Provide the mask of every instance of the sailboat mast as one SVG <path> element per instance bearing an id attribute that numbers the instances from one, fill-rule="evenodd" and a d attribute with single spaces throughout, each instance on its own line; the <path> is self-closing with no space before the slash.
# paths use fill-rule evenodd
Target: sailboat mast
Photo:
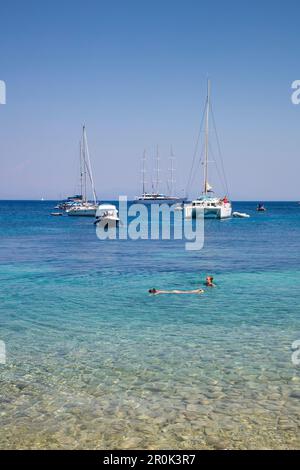
<path id="1" fill-rule="evenodd" d="M 83 196 L 83 170 L 82 153 L 82 142 L 81 139 L 79 143 L 80 159 L 80 194 L 82 198 Z"/>
<path id="2" fill-rule="evenodd" d="M 86 159 L 85 161 L 87 170 L 89 177 L 91 183 L 93 196 L 94 202 L 95 205 L 97 201 L 97 199 L 94 183 L 91 165 L 89 151 L 88 146 L 86 133 L 85 126 L 83 126 L 83 136 L 84 144 L 86 155 Z"/>
<path id="3" fill-rule="evenodd" d="M 146 171 L 145 167 L 146 159 L 146 151 L 145 149 L 143 153 L 142 164 L 142 193 L 144 197 L 146 191 L 145 190 L 145 175 Z"/>
<path id="4" fill-rule="evenodd" d="M 174 165 L 174 158 L 173 149 L 171 145 L 170 156 L 170 186 L 169 191 L 170 189 L 170 195 L 173 196 L 174 190 L 174 182 L 175 184 L 174 175 L 174 170 L 175 172 Z"/>
<path id="5" fill-rule="evenodd" d="M 158 146 L 157 144 L 156 155 L 156 186 L 156 193 L 159 194 L 159 175 L 160 171 L 159 164 L 159 153 Z"/>
<path id="6" fill-rule="evenodd" d="M 206 111 L 206 116 L 205 137 L 205 152 L 204 173 L 204 194 L 207 195 L 208 181 L 208 162 L 209 142 L 209 118 L 210 98 L 210 81 L 208 78 L 207 85 L 207 90 Z"/>
<path id="7" fill-rule="evenodd" d="M 87 203 L 87 173 L 86 154 L 85 144 L 84 135 L 84 125 L 83 127 L 83 132 L 81 142 L 82 161 L 83 169 L 83 202 Z"/>

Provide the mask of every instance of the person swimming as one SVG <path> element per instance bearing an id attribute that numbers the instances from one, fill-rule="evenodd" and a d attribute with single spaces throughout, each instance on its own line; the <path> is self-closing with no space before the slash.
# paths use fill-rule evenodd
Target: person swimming
<path id="1" fill-rule="evenodd" d="M 206 278 L 205 285 L 208 287 L 215 287 L 215 284 L 213 282 L 213 278 L 214 280 L 213 276 L 207 276 Z"/>
<path id="2" fill-rule="evenodd" d="M 191 290 L 158 290 L 154 288 L 148 290 L 149 294 L 155 295 L 162 294 L 200 294 L 204 293 L 204 290 L 200 288 L 199 289 Z"/>

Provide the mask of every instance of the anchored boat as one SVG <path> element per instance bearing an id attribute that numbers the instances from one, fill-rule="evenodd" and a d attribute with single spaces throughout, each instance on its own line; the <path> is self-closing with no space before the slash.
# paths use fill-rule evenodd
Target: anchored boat
<path id="1" fill-rule="evenodd" d="M 86 130 L 84 125 L 83 128 L 82 138 L 80 144 L 80 176 L 81 194 L 77 196 L 77 200 L 72 203 L 66 207 L 66 212 L 68 216 L 85 216 L 94 217 L 98 208 L 97 199 L 94 182 L 87 139 Z M 87 197 L 87 180 L 89 180 L 91 186 L 93 198 L 93 202 L 90 202 Z"/>
<path id="2" fill-rule="evenodd" d="M 100 204 L 96 212 L 96 219 L 94 223 L 95 224 L 101 224 L 99 223 L 110 225 L 116 225 L 118 224 L 120 220 L 118 215 L 118 211 L 115 205 L 109 204 Z"/>
<path id="3" fill-rule="evenodd" d="M 231 203 L 227 197 L 225 196 L 221 198 L 213 195 L 213 189 L 208 180 L 209 147 L 209 115 L 211 106 L 210 99 L 210 82 L 208 79 L 207 90 L 207 95 L 205 107 L 205 149 L 203 166 L 204 164 L 204 184 L 203 191 L 200 197 L 188 204 L 184 208 L 184 213 L 186 218 L 193 218 L 197 217 L 197 214 L 206 218 L 217 218 L 222 219 L 231 217 L 232 213 L 232 208 Z"/>
<path id="4" fill-rule="evenodd" d="M 155 168 L 156 179 L 152 183 L 152 192 L 148 192 L 146 189 L 146 182 L 145 178 L 146 172 L 146 153 L 144 150 L 142 161 L 142 195 L 135 198 L 135 202 L 140 202 L 147 205 L 150 204 L 163 204 L 163 203 L 171 205 L 185 202 L 188 199 L 185 197 L 181 197 L 174 195 L 175 191 L 174 182 L 175 184 L 174 175 L 175 171 L 174 164 L 174 155 L 171 147 L 170 162 L 170 178 L 168 181 L 168 195 L 164 194 L 160 192 L 160 168 L 159 164 L 160 162 L 159 153 L 157 147 L 156 156 L 156 170 Z"/>
<path id="5" fill-rule="evenodd" d="M 259 203 L 256 209 L 258 212 L 265 212 L 267 210 L 263 203 Z"/>

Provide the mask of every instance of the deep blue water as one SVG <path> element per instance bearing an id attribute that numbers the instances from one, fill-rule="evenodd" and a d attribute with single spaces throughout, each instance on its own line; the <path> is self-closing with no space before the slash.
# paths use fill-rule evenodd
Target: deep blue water
<path id="1" fill-rule="evenodd" d="M 233 209 L 251 214 L 250 219 L 205 220 L 205 245 L 201 251 L 185 251 L 183 241 L 119 240 L 99 241 L 91 218 L 51 217 L 55 202 L 17 201 L 1 201 L 0 206 L 0 339 L 6 342 L 7 364 L 1 366 L 1 447 L 104 448 L 213 448 L 218 447 L 249 448 L 299 448 L 300 402 L 300 370 L 291 361 L 291 343 L 300 337 L 300 205 L 295 202 L 268 202 L 266 213 L 256 213 L 254 202 L 236 202 Z M 199 295 L 148 296 L 149 287 L 163 289 L 196 289 L 208 273 L 214 275 L 217 287 Z"/>

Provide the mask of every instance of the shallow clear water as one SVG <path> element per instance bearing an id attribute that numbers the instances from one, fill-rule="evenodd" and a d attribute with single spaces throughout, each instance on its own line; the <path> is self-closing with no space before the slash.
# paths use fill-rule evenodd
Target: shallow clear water
<path id="1" fill-rule="evenodd" d="M 252 218 L 205 222 L 205 247 L 200 251 L 186 252 L 182 241 L 98 241 L 90 218 L 50 217 L 54 202 L 0 202 L 0 339 L 6 341 L 7 365 L 0 365 L 0 448 L 142 448 L 152 449 L 233 448 L 300 448 L 300 370 L 291 361 L 291 343 L 300 337 L 300 251 L 300 206 L 295 203 L 268 203 L 268 213 L 256 213 L 254 203 L 235 203 L 234 209 L 250 213 Z M 217 286 L 201 296 L 148 296 L 149 287 L 192 289 L 199 285 L 207 274 L 214 274 Z"/>

